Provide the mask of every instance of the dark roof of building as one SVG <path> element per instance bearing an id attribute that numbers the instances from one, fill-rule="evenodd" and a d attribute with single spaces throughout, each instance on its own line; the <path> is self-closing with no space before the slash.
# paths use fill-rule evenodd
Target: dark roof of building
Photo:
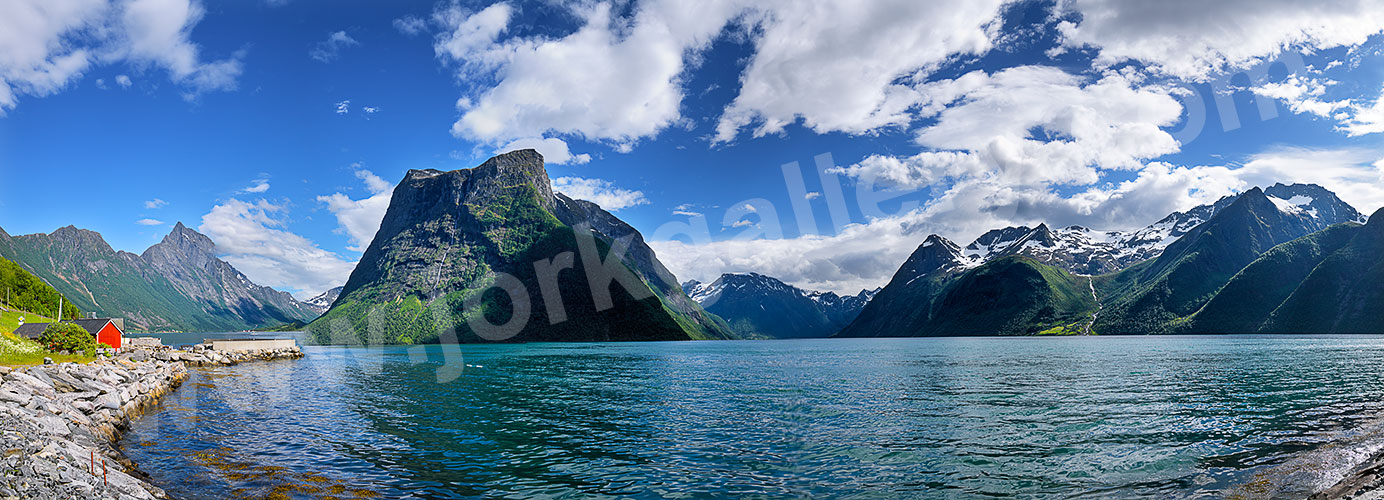
<path id="1" fill-rule="evenodd" d="M 69 322 L 77 325 L 88 331 L 91 335 L 96 335 L 104 328 L 106 324 L 113 321 L 109 318 L 98 318 L 94 319 L 80 319 L 70 320 Z"/>
<path id="2" fill-rule="evenodd" d="M 37 339 L 50 323 L 27 323 L 16 328 L 13 333 L 17 336 L 24 338 Z"/>

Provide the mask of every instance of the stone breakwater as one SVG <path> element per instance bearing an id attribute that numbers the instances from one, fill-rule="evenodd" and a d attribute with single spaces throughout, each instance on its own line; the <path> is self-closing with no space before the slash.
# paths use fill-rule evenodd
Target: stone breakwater
<path id="1" fill-rule="evenodd" d="M 199 346 L 189 350 L 138 350 L 84 364 L 67 363 L 14 369 L 0 367 L 0 499 L 66 499 L 73 498 L 134 499 L 168 498 L 165 492 L 149 483 L 115 445 L 130 423 L 187 379 L 187 366 L 232 365 L 251 360 L 297 359 L 304 356 L 297 347 L 269 351 L 217 352 Z"/>

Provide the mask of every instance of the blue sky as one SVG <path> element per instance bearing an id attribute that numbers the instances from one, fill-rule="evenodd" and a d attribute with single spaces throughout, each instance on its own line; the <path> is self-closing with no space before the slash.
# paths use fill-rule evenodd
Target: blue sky
<path id="1" fill-rule="evenodd" d="M 0 226 L 13 235 L 47 231 L 70 224 L 101 232 L 116 249 L 141 252 L 180 221 L 213 237 L 226 258 L 256 281 L 306 297 L 345 280 L 388 203 L 388 191 L 410 168 L 466 169 L 505 149 L 538 145 L 558 190 L 598 202 L 643 231 L 679 278 L 711 279 L 721 272 L 761 272 L 807 288 L 847 291 L 882 285 L 912 249 L 931 232 L 965 243 L 989 228 L 1042 222 L 1124 230 L 1259 184 L 1318 181 L 1367 214 L 1384 205 L 1381 37 L 1384 7 L 1373 2 L 1109 2 L 893 1 L 820 3 L 717 1 L 373 2 L 130 0 L 22 0 L 0 7 L 0 72 Z"/>

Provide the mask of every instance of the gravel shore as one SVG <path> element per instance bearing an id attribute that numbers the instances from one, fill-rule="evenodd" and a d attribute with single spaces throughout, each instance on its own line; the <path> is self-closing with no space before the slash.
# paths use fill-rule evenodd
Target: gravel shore
<path id="1" fill-rule="evenodd" d="M 218 352 L 199 347 L 185 352 L 167 349 L 135 350 L 88 364 L 65 363 L 14 369 L 0 367 L 0 499 L 62 499 L 79 498 L 146 499 L 168 498 L 165 492 L 151 484 L 115 446 L 130 421 L 139 416 L 187 379 L 187 366 L 232 365 L 251 360 L 297 359 L 304 355 L 297 347 L 270 351 Z"/>

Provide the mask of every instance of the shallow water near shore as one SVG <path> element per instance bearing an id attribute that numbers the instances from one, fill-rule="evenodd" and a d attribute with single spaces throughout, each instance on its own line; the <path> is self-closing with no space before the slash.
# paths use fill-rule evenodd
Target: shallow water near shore
<path id="1" fill-rule="evenodd" d="M 153 413 L 134 422 L 121 444 L 127 455 L 176 499 L 259 498 L 445 498 L 562 496 L 680 497 L 807 496 L 893 497 L 1017 495 L 1035 497 L 1299 497 L 1329 485 L 1384 444 L 1384 384 L 1377 373 L 1384 360 L 1384 337 L 1207 337 L 950 338 L 448 346 L 449 362 L 441 346 L 372 348 L 308 347 L 306 359 L 191 370 L 191 378 Z"/>

